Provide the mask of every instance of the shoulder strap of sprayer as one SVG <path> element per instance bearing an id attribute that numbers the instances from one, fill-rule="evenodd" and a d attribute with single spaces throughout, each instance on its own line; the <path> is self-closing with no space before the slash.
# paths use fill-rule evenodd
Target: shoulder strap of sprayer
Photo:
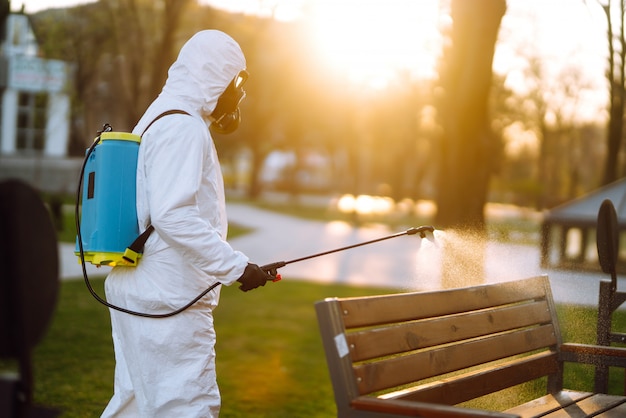
<path id="1" fill-rule="evenodd" d="M 138 258 L 139 254 L 143 252 L 143 249 L 146 242 L 151 233 L 154 231 L 154 227 L 150 224 L 145 231 L 138 236 L 128 248 L 124 251 L 123 257 L 126 261 L 134 265 L 137 263 Z M 142 133 L 141 138 L 149 128 L 158 120 L 165 116 L 173 114 L 184 114 L 189 115 L 189 113 L 185 111 L 181 110 L 169 110 L 162 113 L 149 123 Z"/>

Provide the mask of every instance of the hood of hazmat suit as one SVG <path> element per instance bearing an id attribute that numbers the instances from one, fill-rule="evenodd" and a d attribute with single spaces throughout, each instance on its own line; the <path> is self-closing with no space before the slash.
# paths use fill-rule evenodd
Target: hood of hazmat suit
<path id="1" fill-rule="evenodd" d="M 169 69 L 167 81 L 160 94 L 145 112 L 133 132 L 140 135 L 150 126 L 143 135 L 139 150 L 137 174 L 137 210 L 140 230 L 145 230 L 150 223 L 155 229 L 146 243 L 143 255 L 136 267 L 115 267 L 104 282 L 108 302 L 135 311 L 150 313 L 165 313 L 180 308 L 217 281 L 229 286 L 241 276 L 248 262 L 246 255 L 232 249 L 226 241 L 227 227 L 223 181 L 216 150 L 208 128 L 211 123 L 209 117 L 227 86 L 246 66 L 245 58 L 238 44 L 229 36 L 219 31 L 207 30 L 195 34 L 182 48 L 177 59 Z M 208 417 L 217 416 L 220 400 L 215 378 L 214 355 L 215 334 L 213 328 L 212 309 L 218 305 L 219 285 L 195 305 L 178 315 L 163 319 L 142 318 L 111 310 L 114 346 L 116 358 L 115 392 L 103 416 L 173 417 Z M 158 116 L 167 110 L 182 110 L 189 114 L 168 114 L 149 125 Z"/>

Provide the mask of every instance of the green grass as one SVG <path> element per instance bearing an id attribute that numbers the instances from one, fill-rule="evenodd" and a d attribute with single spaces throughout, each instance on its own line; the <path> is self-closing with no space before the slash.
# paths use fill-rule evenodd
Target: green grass
<path id="1" fill-rule="evenodd" d="M 313 307 L 314 302 L 329 296 L 345 297 L 391 292 L 390 289 L 358 288 L 340 285 L 327 285 L 287 280 L 244 294 L 235 287 L 223 288 L 221 304 L 215 313 L 218 336 L 217 353 L 218 378 L 223 398 L 222 418 L 254 417 L 332 417 L 335 413 L 333 396 Z M 38 403 L 63 409 L 63 418 L 98 417 L 111 395 L 114 364 L 108 310 L 91 298 L 82 281 L 70 281 L 62 284 L 57 311 L 47 336 L 35 353 L 36 389 L 35 398 Z M 580 307 L 558 306 L 565 341 L 594 343 L 597 311 Z M 337 220 L 354 221 L 350 216 L 323 208 L 292 204 L 257 202 L 255 206 L 293 216 L 323 221 Z M 507 408 L 523 398 L 532 400 L 543 388 L 534 384 L 502 392 L 477 406 Z M 586 366 L 567 366 L 566 387 L 584 390 L 593 390 L 593 369 Z M 508 221 L 490 224 L 490 228 L 502 240 L 511 241 L 511 232 L 520 231 L 527 236 L 538 230 L 538 225 L 527 222 Z M 406 216 L 361 218 L 359 223 L 385 223 L 395 228 L 429 224 L 429 220 Z M 63 229 L 59 235 L 60 240 L 73 242 L 75 238 L 74 210 L 65 212 Z M 611 375 L 612 393 L 619 393 L 625 375 L 613 371 Z M 617 311 L 613 327 L 621 330 L 626 326 L 626 312 Z M 232 224 L 229 231 L 229 238 L 246 233 L 246 229 Z M 97 291 L 102 295 L 102 278 L 92 281 Z"/>
<path id="2" fill-rule="evenodd" d="M 329 296 L 346 296 L 382 293 L 390 290 L 367 288 L 358 288 L 340 285 L 323 285 L 285 279 L 281 282 L 269 284 L 255 292 L 241 293 L 236 286 L 223 288 L 220 305 L 215 312 L 216 328 L 218 334 L 217 353 L 218 379 L 223 397 L 222 418 L 247 417 L 331 417 L 334 413 L 334 402 L 313 307 L 314 302 Z M 63 418 L 96 417 L 101 413 L 112 393 L 114 363 L 108 311 L 91 297 L 82 281 L 68 281 L 62 283 L 56 314 L 45 338 L 35 351 L 34 362 L 36 377 L 35 401 L 40 404 L 61 409 Z M 102 295 L 103 279 L 93 279 L 94 288 Z"/>
<path id="3" fill-rule="evenodd" d="M 58 241 L 63 242 L 75 242 L 76 238 L 75 216 L 74 207 L 72 206 L 70 212 L 70 206 L 64 206 L 63 211 L 63 216 L 61 226 L 63 227 L 57 229 L 57 237 Z"/>
<path id="4" fill-rule="evenodd" d="M 220 305 L 215 312 L 218 337 L 217 352 L 218 377 L 223 397 L 222 418 L 255 417 L 279 418 L 308 417 L 332 417 L 336 411 L 313 306 L 314 302 L 330 296 L 342 297 L 386 293 L 390 289 L 360 288 L 338 285 L 329 285 L 285 279 L 252 292 L 242 293 L 235 287 L 224 287 Z M 108 310 L 91 298 L 82 281 L 62 282 L 56 313 L 46 336 L 36 349 L 34 355 L 35 381 L 35 399 L 37 403 L 62 409 L 64 418 L 98 417 L 112 394 L 114 364 Z M 560 305 L 559 312 L 565 341 L 594 343 L 596 314 L 593 309 Z M 568 368 L 567 386 L 575 389 L 592 390 L 593 370 L 589 368 Z M 623 373 L 611 373 L 612 393 L 618 393 L 624 378 Z M 614 325 L 618 330 L 626 327 L 626 312 L 617 311 Z M 520 391 L 510 391 L 498 397 L 500 402 L 521 397 Z M 94 287 L 102 295 L 102 278 L 93 280 Z M 524 389 L 531 398 L 536 388 Z"/>
<path id="5" fill-rule="evenodd" d="M 63 417 L 92 417 L 99 416 L 106 401 L 112 393 L 112 381 L 114 362 L 108 310 L 93 299 L 82 281 L 62 282 L 55 315 L 45 340 L 35 349 L 34 360 L 36 381 L 35 400 L 44 405 L 58 407 L 64 411 Z M 94 279 L 91 284 L 100 295 L 104 295 L 102 279 Z"/>
<path id="6" fill-rule="evenodd" d="M 330 296 L 345 296 L 368 295 L 387 292 L 392 290 L 352 287 L 341 285 L 323 285 L 307 282 L 284 280 L 282 282 L 269 284 L 262 289 L 244 294 L 234 287 L 223 288 L 223 299 L 215 315 L 218 335 L 218 377 L 223 396 L 223 408 L 221 417 L 332 417 L 335 413 L 334 401 L 313 306 L 314 302 Z"/>

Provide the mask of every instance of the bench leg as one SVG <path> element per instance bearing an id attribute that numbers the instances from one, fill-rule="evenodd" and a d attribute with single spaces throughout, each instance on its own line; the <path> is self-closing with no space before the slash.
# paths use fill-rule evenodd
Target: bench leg
<path id="1" fill-rule="evenodd" d="M 610 346 L 611 322 L 613 298 L 614 291 L 612 281 L 606 280 L 600 280 L 597 328 L 597 344 L 603 346 Z M 595 368 L 595 393 L 607 393 L 608 389 L 608 367 L 604 366 L 599 366 Z"/>

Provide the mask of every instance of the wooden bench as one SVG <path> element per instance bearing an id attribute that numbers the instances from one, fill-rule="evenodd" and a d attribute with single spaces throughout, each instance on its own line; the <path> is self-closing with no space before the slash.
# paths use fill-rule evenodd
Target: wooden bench
<path id="1" fill-rule="evenodd" d="M 338 299 L 332 298 L 317 302 L 315 306 L 333 387 L 338 417 L 396 417 L 403 416 L 436 417 L 588 417 L 626 417 L 626 397 L 563 389 L 563 374 L 564 362 L 626 367 L 626 348 L 562 343 L 553 297 L 547 275 L 523 280 L 447 290 Z M 468 408 L 459 404 L 520 384 L 545 377 L 546 395 L 503 412 Z"/>

